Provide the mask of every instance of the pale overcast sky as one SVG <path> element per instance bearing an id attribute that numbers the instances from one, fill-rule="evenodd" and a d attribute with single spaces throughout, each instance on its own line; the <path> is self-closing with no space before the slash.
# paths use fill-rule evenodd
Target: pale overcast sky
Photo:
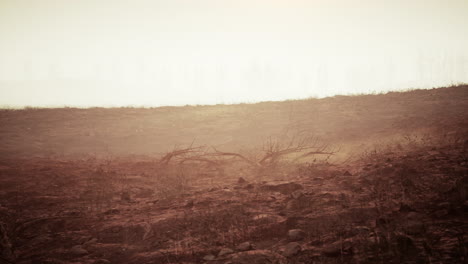
<path id="1" fill-rule="evenodd" d="M 468 0 L 385 0 L 190 0 L 7 0 L 0 0 L 0 106 L 90 106 L 207 104 L 264 101 L 372 92 L 441 86 L 468 81 Z"/>

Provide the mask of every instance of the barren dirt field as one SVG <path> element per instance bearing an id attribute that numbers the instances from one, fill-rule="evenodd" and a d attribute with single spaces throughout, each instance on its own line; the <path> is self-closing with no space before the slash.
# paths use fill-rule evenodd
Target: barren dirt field
<path id="1" fill-rule="evenodd" d="M 36 264 L 95 263 L 173 264 L 178 263 L 238 264 L 361 263 L 468 263 L 468 85 L 376 95 L 338 96 L 330 98 L 251 104 L 147 108 L 78 108 L 0 110 L 0 263 Z"/>

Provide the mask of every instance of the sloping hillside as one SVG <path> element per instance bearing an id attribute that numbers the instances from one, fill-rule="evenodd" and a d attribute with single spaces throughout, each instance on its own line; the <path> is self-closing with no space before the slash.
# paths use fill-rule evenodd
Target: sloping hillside
<path id="1" fill-rule="evenodd" d="M 146 155 L 164 152 L 176 145 L 188 144 L 194 140 L 199 144 L 213 145 L 227 149 L 237 149 L 254 145 L 259 145 L 268 137 L 301 131 L 320 137 L 323 141 L 346 146 L 373 143 L 409 134 L 435 132 L 440 133 L 453 131 L 468 127 L 467 111 L 468 107 L 468 85 L 455 87 L 392 93 L 377 95 L 345 96 L 336 96 L 331 98 L 276 102 L 266 102 L 254 104 L 146 108 L 99 108 L 81 109 L 71 108 L 8 110 L 0 110 L 0 155 L 5 156 L 38 156 L 88 154 L 124 155 L 141 154 Z"/>
<path id="2" fill-rule="evenodd" d="M 446 88 L 396 93 L 281 102 L 269 102 L 250 105 L 166 107 L 151 109 L 124 108 L 110 109 L 34 109 L 1 111 L 0 142 L 0 263 L 85 264 L 123 263 L 170 264 L 231 264 L 378 263 L 466 263 L 468 259 L 468 113 L 468 85 Z M 295 145 L 281 145 L 275 140 L 263 144 L 266 138 L 299 133 L 318 136 L 322 141 L 340 147 L 341 160 L 309 156 L 306 161 L 283 155 L 297 154 Z M 177 144 L 190 145 L 195 138 L 193 148 L 178 148 L 158 158 L 144 155 L 164 152 Z M 300 148 L 300 159 L 310 151 L 315 154 L 317 148 Z M 203 143 L 217 148 L 198 148 Z"/>

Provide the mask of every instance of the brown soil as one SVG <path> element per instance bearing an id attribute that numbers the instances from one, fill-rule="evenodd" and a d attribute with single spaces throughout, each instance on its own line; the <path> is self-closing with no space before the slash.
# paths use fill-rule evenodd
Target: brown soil
<path id="1" fill-rule="evenodd" d="M 399 93 L 243 105 L 142 109 L 127 108 L 111 109 L 44 109 L 4 110 L 0 112 L 0 263 L 345 263 L 466 263 L 468 259 L 468 217 L 468 139 L 468 86 Z M 286 158 L 262 173 L 232 159 L 223 159 L 222 170 L 214 170 L 205 164 L 195 162 L 179 164 L 174 161 L 161 165 L 156 154 L 166 152 L 178 144 L 204 144 L 228 151 L 258 152 L 266 137 L 283 134 L 286 127 L 295 131 L 305 130 L 341 150 L 331 157 L 316 157 L 295 164 Z"/>

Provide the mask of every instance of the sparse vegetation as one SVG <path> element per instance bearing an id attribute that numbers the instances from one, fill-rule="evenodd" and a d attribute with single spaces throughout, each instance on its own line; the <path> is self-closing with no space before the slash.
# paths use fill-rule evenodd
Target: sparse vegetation
<path id="1" fill-rule="evenodd" d="M 195 141 L 179 129 L 194 123 L 177 108 L 144 109 L 168 114 L 163 118 L 184 117 L 175 121 L 175 128 L 163 128 L 176 133 L 177 142 L 193 142 L 169 148 L 157 148 L 159 139 L 145 143 L 157 149 L 170 149 L 159 155 L 144 155 L 118 156 L 111 144 L 107 155 L 97 152 L 91 158 L 66 154 L 71 148 L 65 148 L 62 155 L 21 156 L 26 146 L 20 146 L 15 154 L 6 148 L 8 153 L 0 159 L 0 260 L 15 263 L 286 263 L 465 263 L 467 259 L 466 217 L 468 185 L 468 136 L 465 119 L 466 91 L 454 88 L 446 90 L 414 91 L 405 94 L 373 95 L 371 97 L 413 100 L 411 111 L 433 110 L 404 117 L 395 117 L 392 113 L 405 110 L 378 108 L 367 116 L 358 108 L 373 105 L 366 96 L 345 97 L 326 99 L 327 104 L 317 103 L 317 111 L 335 117 L 333 125 L 318 118 L 317 127 L 287 138 L 281 129 L 268 130 L 277 119 L 265 120 L 265 113 L 281 103 L 250 105 L 259 115 L 246 115 L 252 124 L 264 125 L 268 137 L 241 132 L 229 133 L 229 141 L 237 142 L 251 135 L 256 141 L 245 146 L 216 141 L 221 130 L 211 133 L 210 122 L 218 122 L 225 109 L 236 106 L 187 107 L 198 112 L 199 131 L 203 131 L 212 140 L 203 139 Z M 28 121 L 20 125 L 21 115 L 33 113 L 37 119 L 48 109 L 2 111 L 2 144 L 17 144 L 10 131 L 44 130 L 46 125 Z M 308 124 L 307 116 L 297 117 L 290 114 L 275 125 L 288 124 L 287 131 L 297 131 Z M 85 148 L 89 148 L 87 138 L 105 136 L 100 123 L 88 116 L 94 136 L 83 133 L 79 138 Z M 85 109 L 62 109 L 68 115 L 88 115 Z M 147 127 L 141 125 L 134 127 L 145 141 Z M 96 116 L 110 115 L 111 109 L 94 109 Z M 62 143 L 57 141 L 47 149 L 36 148 L 44 154 Z M 422 124 L 416 116 L 423 116 L 430 127 L 421 128 Z M 455 107 L 445 105 L 456 92 Z M 140 109 L 125 109 L 130 116 L 138 115 Z M 437 117 L 441 104 L 447 108 L 447 113 Z M 347 101 L 351 99 L 356 106 L 344 111 Z M 310 107 L 309 101 L 290 102 Z M 379 129 L 385 131 L 380 134 L 366 134 Z M 375 116 L 385 120 L 378 122 L 368 116 Z M 356 126 L 346 120 L 361 120 Z M 354 135 L 358 126 L 363 136 Z M 120 135 L 128 135 L 125 129 L 121 127 Z M 382 123 L 392 119 L 392 127 Z M 118 147 L 126 149 L 123 140 Z M 361 119 L 352 119 L 357 112 Z M 347 140 L 332 140 L 342 137 Z"/>

